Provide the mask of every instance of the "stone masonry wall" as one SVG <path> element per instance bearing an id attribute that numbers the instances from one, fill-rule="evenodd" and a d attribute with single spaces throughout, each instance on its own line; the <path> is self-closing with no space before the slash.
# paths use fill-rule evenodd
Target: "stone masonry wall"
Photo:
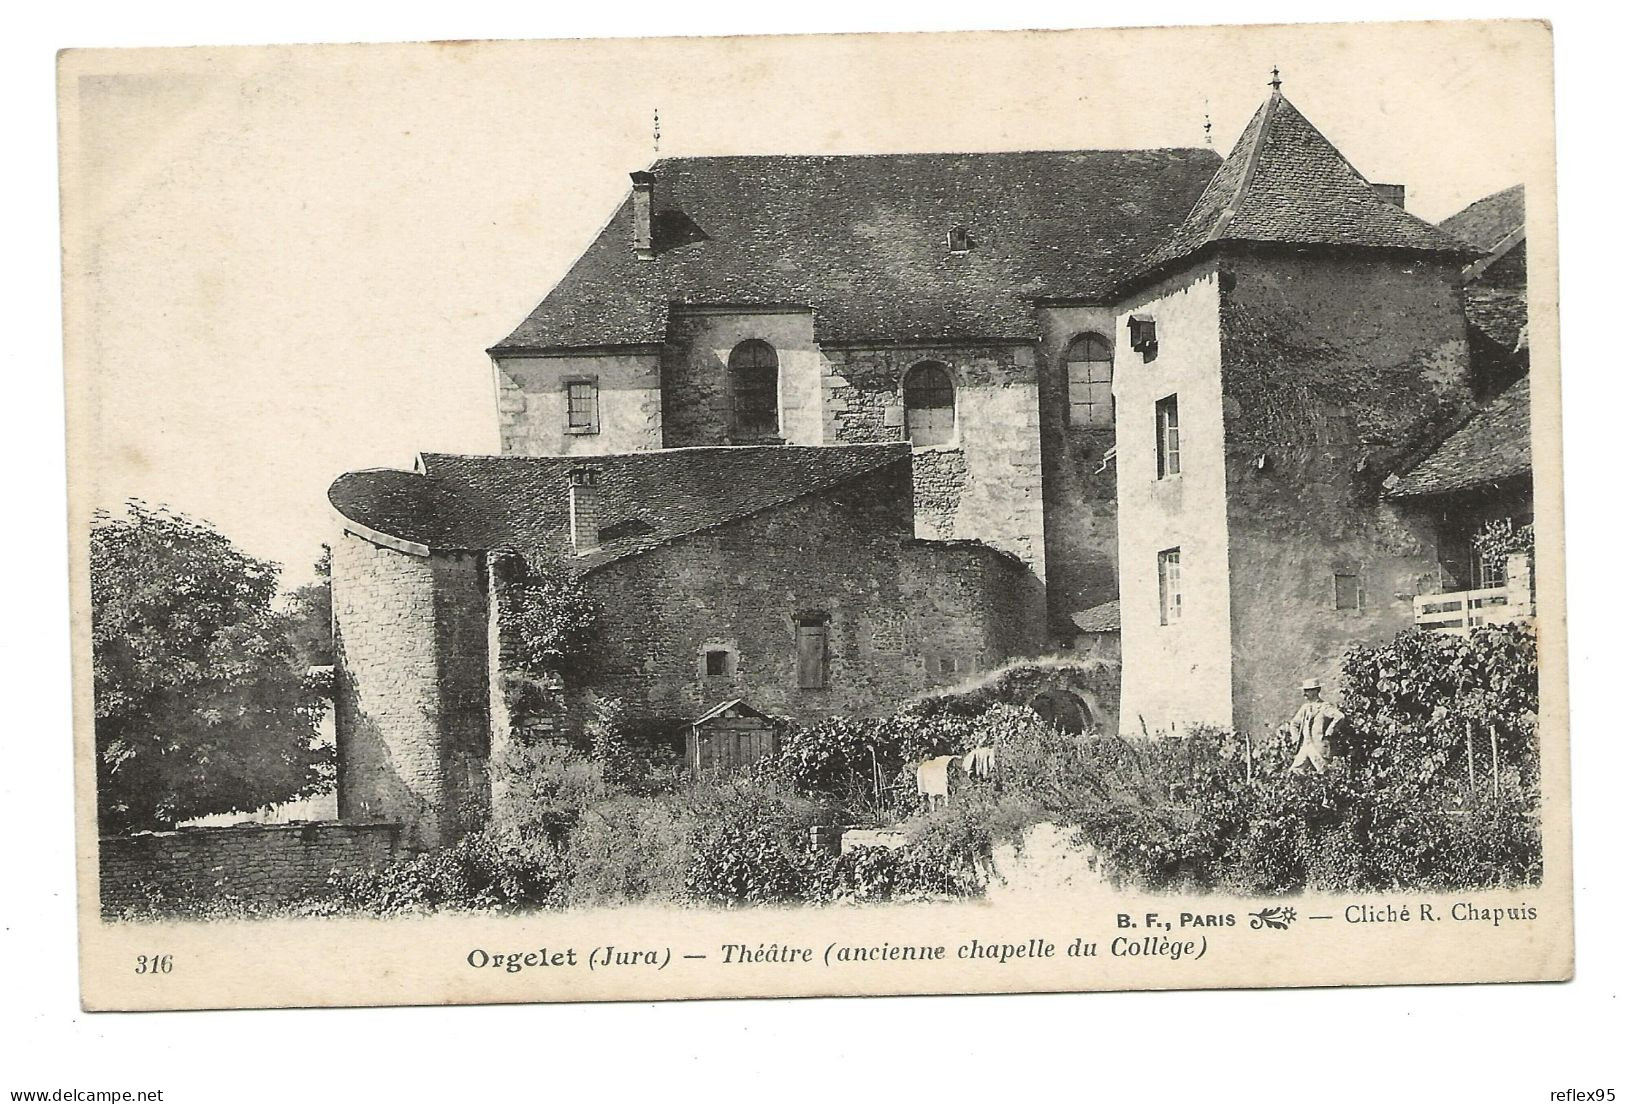
<path id="1" fill-rule="evenodd" d="M 501 453 L 505 455 L 593 455 L 661 448 L 662 416 L 660 368 L 656 353 L 584 354 L 564 356 L 499 357 L 494 362 Z M 566 384 L 571 381 L 590 381 L 597 385 L 598 422 L 593 432 L 576 432 L 569 427 L 566 405 Z"/>
<path id="2" fill-rule="evenodd" d="M 286 903 L 325 886 L 329 879 L 379 869 L 404 852 L 403 833 L 399 824 L 327 822 L 195 828 L 103 838 L 99 842 L 101 914 L 114 918 L 128 910 L 193 911 L 209 905 L 239 903 L 254 905 Z"/>
<path id="3" fill-rule="evenodd" d="M 914 541 L 909 467 L 899 463 L 827 491 L 598 569 L 587 580 L 605 610 L 587 668 L 595 673 L 589 684 L 571 689 L 621 697 L 635 719 L 676 726 L 728 698 L 742 697 L 763 711 L 804 721 L 890 709 L 915 693 L 962 677 L 941 663 L 946 655 L 955 667 L 996 664 L 1005 658 L 990 609 L 988 580 L 1009 572 L 1031 580 L 1027 568 L 985 548 Z M 796 629 L 798 616 L 827 617 L 829 638 L 826 686 L 820 690 L 798 687 Z M 709 648 L 729 651 L 729 671 L 707 676 L 703 656 Z"/>
<path id="4" fill-rule="evenodd" d="M 485 626 L 479 566 L 473 554 L 419 556 L 386 548 L 346 531 L 334 541 L 332 574 L 335 645 L 335 715 L 339 757 L 339 817 L 354 821 L 380 820 L 403 823 L 410 846 L 434 846 L 450 840 L 483 815 L 481 796 L 486 737 Z"/>
<path id="5" fill-rule="evenodd" d="M 763 340 L 774 349 L 778 362 L 779 440 L 792 445 L 824 444 L 820 381 L 827 369 L 823 355 L 813 337 L 813 323 L 810 311 L 710 310 L 674 309 L 660 365 L 664 387 L 664 447 L 688 447 L 731 443 L 731 397 L 728 364 L 733 349 L 746 340 Z"/>
<path id="6" fill-rule="evenodd" d="M 1225 262 L 1222 286 L 1222 332 L 1228 508 L 1231 549 L 1235 724 L 1256 731 L 1272 728 L 1297 708 L 1301 680 L 1317 676 L 1335 701 L 1341 655 L 1351 643 L 1385 640 L 1412 624 L 1412 597 L 1435 586 L 1439 564 L 1435 536 L 1424 518 L 1401 514 L 1380 498 L 1381 481 L 1398 461 L 1455 419 L 1471 397 L 1465 324 L 1454 265 L 1411 259 L 1256 257 Z M 1336 575 L 1358 594 L 1355 608 L 1337 609 Z"/>
<path id="7" fill-rule="evenodd" d="M 1038 374 L 1031 346 L 946 347 L 825 348 L 829 371 L 823 381 L 824 440 L 834 444 L 906 440 L 902 387 L 906 371 L 924 360 L 946 364 L 955 382 L 955 440 L 949 445 L 915 449 L 916 533 L 924 538 L 977 540 L 1015 556 L 1031 567 L 1031 602 L 1041 608 L 1046 565 L 1043 475 L 1039 434 Z"/>
<path id="8" fill-rule="evenodd" d="M 1117 598 L 1117 492 L 1115 467 L 1105 456 L 1116 443 L 1115 427 L 1092 427 L 1072 424 L 1066 353 L 1073 338 L 1092 332 L 1112 340 L 1115 316 L 1110 307 L 1042 307 L 1038 313 L 1041 337 L 1037 352 L 1039 389 L 1038 393 L 1045 519 L 1046 581 L 1050 617 L 1065 630 L 1070 615 Z"/>

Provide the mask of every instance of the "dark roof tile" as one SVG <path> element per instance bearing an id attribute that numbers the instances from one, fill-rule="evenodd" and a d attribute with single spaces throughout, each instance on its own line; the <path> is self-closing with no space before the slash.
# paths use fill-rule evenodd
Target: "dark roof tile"
<path id="1" fill-rule="evenodd" d="M 1421 462 L 1386 491 L 1389 497 L 1413 497 L 1466 491 L 1525 476 L 1531 473 L 1531 420 L 1529 379 L 1525 375 L 1470 419 Z"/>
<path id="2" fill-rule="evenodd" d="M 1508 238 L 1522 231 L 1524 227 L 1524 186 L 1516 185 L 1474 202 L 1464 209 L 1440 222 L 1440 228 L 1455 237 L 1487 252 L 1493 250 Z"/>
<path id="3" fill-rule="evenodd" d="M 1041 298 L 1105 301 L 1118 280 L 1178 224 L 1220 163 L 1211 149 L 1161 149 L 851 156 L 741 156 L 668 159 L 655 163 L 655 260 L 639 262 L 632 247 L 632 211 L 629 197 L 568 273 L 518 328 L 491 351 L 660 343 L 664 338 L 671 304 L 793 305 L 812 308 L 819 341 L 1031 338 L 1036 330 L 1030 301 Z M 955 226 L 967 227 L 974 245 L 966 254 L 950 254 L 945 239 Z"/>
<path id="4" fill-rule="evenodd" d="M 1473 249 L 1383 197 L 1285 97 L 1276 93 L 1267 100 L 1249 122 L 1238 142 L 1177 231 L 1148 257 L 1136 279 L 1140 281 L 1170 269 L 1212 245 L 1224 242 L 1399 249 L 1471 255 Z"/>
<path id="5" fill-rule="evenodd" d="M 1082 632 L 1119 632 L 1121 628 L 1120 600 L 1112 600 L 1072 615 L 1072 620 L 1077 629 Z"/>
<path id="6" fill-rule="evenodd" d="M 582 571 L 656 547 L 677 538 L 780 505 L 890 465 L 910 462 L 908 444 L 816 447 L 781 446 L 692 448 L 580 457 L 511 457 L 423 454 L 417 472 L 375 470 L 347 473 L 329 489 L 329 500 L 343 517 L 386 536 L 438 549 L 512 549 L 537 557 L 565 552 L 569 542 L 569 471 L 587 466 L 598 470 L 601 549 L 572 560 Z"/>

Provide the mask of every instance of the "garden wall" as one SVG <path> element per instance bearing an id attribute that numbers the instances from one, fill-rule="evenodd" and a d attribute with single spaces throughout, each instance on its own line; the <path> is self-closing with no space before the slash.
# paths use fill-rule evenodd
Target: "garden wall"
<path id="1" fill-rule="evenodd" d="M 258 824 L 198 828 L 101 838 L 99 842 L 101 908 L 104 916 L 117 916 L 130 909 L 185 913 L 216 903 L 278 904 L 288 902 L 327 884 L 331 877 L 352 875 L 387 865 L 404 851 L 401 825 L 384 823 L 350 823 L 335 821 L 271 825 Z"/>

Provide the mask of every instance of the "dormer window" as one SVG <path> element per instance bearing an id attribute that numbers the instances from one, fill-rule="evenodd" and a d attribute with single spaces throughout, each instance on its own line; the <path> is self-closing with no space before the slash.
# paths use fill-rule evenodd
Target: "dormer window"
<path id="1" fill-rule="evenodd" d="M 1157 343 L 1156 322 L 1150 315 L 1132 315 L 1128 322 L 1130 345 L 1133 350 L 1142 354 L 1143 358 L 1149 361 L 1156 355 Z"/>
<path id="2" fill-rule="evenodd" d="M 947 247 L 950 253 L 959 254 L 968 253 L 973 244 L 968 227 L 962 226 L 955 226 L 947 234 Z"/>

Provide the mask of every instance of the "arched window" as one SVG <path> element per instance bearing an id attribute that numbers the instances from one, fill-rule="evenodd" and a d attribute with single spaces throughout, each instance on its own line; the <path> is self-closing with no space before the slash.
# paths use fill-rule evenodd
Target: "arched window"
<path id="1" fill-rule="evenodd" d="M 779 433 L 778 390 L 778 361 L 774 348 L 764 341 L 753 339 L 742 342 L 734 348 L 729 358 L 730 383 L 732 402 L 732 436 L 737 439 L 777 437 Z"/>
<path id="2" fill-rule="evenodd" d="M 1112 428 L 1114 422 L 1112 391 L 1112 349 L 1106 338 L 1093 332 L 1079 335 L 1068 345 L 1065 356 L 1067 370 L 1070 425 L 1082 427 Z"/>
<path id="3" fill-rule="evenodd" d="M 903 392 L 907 438 L 917 447 L 952 443 L 954 436 L 955 408 L 954 385 L 948 369 L 940 363 L 926 362 L 913 366 L 904 379 Z"/>

